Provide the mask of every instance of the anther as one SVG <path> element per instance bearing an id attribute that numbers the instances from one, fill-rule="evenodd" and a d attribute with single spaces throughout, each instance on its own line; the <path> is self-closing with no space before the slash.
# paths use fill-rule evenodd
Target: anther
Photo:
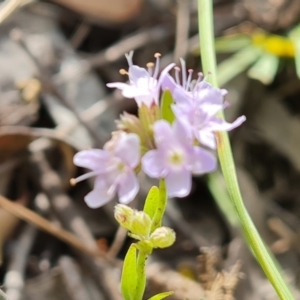
<path id="1" fill-rule="evenodd" d="M 158 76 L 160 65 L 160 60 L 161 54 L 159 53 L 155 53 L 154 56 L 156 59 L 156 63 L 154 72 L 153 77 L 154 78 L 156 79 Z"/>
<path id="2" fill-rule="evenodd" d="M 196 87 L 202 80 L 203 78 L 203 73 L 202 72 L 198 72 L 198 78 L 195 84 Z"/>
<path id="3" fill-rule="evenodd" d="M 77 182 L 75 178 L 71 178 L 70 181 L 71 186 L 75 186 L 77 183 Z"/>
<path id="4" fill-rule="evenodd" d="M 124 69 L 120 69 L 119 72 L 121 75 L 128 75 L 128 72 Z"/>

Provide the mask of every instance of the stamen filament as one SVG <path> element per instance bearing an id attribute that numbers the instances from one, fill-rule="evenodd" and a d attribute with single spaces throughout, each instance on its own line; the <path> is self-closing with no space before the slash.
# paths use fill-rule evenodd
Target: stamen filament
<path id="1" fill-rule="evenodd" d="M 125 54 L 125 56 L 127 60 L 129 66 L 132 66 L 133 64 L 132 59 L 134 52 L 135 51 L 130 51 L 130 52 Z"/>
<path id="2" fill-rule="evenodd" d="M 154 70 L 153 78 L 157 79 L 159 71 L 160 63 L 160 59 L 161 55 L 160 53 L 156 53 L 154 56 L 156 59 L 155 72 Z"/>
<path id="3" fill-rule="evenodd" d="M 180 85 L 180 81 L 179 77 L 180 69 L 179 67 L 174 67 L 175 73 L 175 79 L 177 84 Z"/>
<path id="4" fill-rule="evenodd" d="M 182 71 L 182 86 L 185 87 L 186 85 L 187 78 L 186 75 L 186 66 L 185 62 L 181 57 L 180 59 Z"/>
<path id="5" fill-rule="evenodd" d="M 184 86 L 185 90 L 187 90 L 188 91 L 191 84 L 193 71 L 192 69 L 189 69 L 188 72 L 189 73 L 188 78 L 186 84 L 185 88 Z"/>

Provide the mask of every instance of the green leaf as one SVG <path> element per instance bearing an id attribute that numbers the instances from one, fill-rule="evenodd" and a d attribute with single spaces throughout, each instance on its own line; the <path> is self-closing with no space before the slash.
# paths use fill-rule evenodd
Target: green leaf
<path id="1" fill-rule="evenodd" d="M 299 79 L 300 77 L 300 25 L 298 25 L 290 32 L 289 36 L 292 41 L 293 41 L 295 49 L 295 60 L 296 72 Z"/>
<path id="2" fill-rule="evenodd" d="M 171 106 L 174 102 L 172 95 L 170 91 L 171 90 L 165 90 L 162 95 L 161 102 L 161 112 L 162 118 L 172 124 L 175 119 L 175 116 L 172 110 Z"/>
<path id="3" fill-rule="evenodd" d="M 169 296 L 174 294 L 174 292 L 172 291 L 168 291 L 170 292 L 166 292 L 160 293 L 159 294 L 152 296 L 154 297 L 152 297 L 147 300 L 160 300 L 165 298 Z"/>
<path id="4" fill-rule="evenodd" d="M 248 76 L 254 79 L 260 80 L 263 84 L 267 85 L 273 82 L 274 78 L 276 75 L 278 69 L 279 61 L 279 57 L 272 54 L 265 52 L 248 71 Z"/>
<path id="5" fill-rule="evenodd" d="M 137 250 L 134 244 L 131 244 L 130 248 L 128 250 L 127 254 L 126 254 L 123 266 L 121 280 L 121 288 L 122 294 L 125 300 L 134 300 L 137 283 Z"/>
<path id="6" fill-rule="evenodd" d="M 168 198 L 166 186 L 165 181 L 164 179 L 161 179 L 159 183 L 159 198 L 157 204 L 157 208 L 154 216 L 153 219 L 151 231 L 151 233 L 156 229 L 161 226 L 162 220 L 166 207 Z"/>
<path id="7" fill-rule="evenodd" d="M 151 219 L 152 219 L 155 214 L 156 210 L 158 205 L 157 204 L 159 200 L 159 191 L 158 187 L 154 186 L 149 190 L 149 191 L 145 201 L 144 207 L 143 211 L 147 214 L 148 214 Z"/>
<path id="8" fill-rule="evenodd" d="M 233 55 L 229 58 L 225 60 L 218 65 L 217 76 L 219 86 L 222 86 L 227 83 L 232 79 L 244 71 L 252 64 L 258 59 L 262 52 L 262 50 L 258 48 L 251 45 L 244 48 Z"/>
<path id="9" fill-rule="evenodd" d="M 217 52 L 222 53 L 235 52 L 245 47 L 251 43 L 251 39 L 248 36 L 244 35 L 236 35 L 232 36 L 227 36 L 215 39 L 215 48 Z"/>

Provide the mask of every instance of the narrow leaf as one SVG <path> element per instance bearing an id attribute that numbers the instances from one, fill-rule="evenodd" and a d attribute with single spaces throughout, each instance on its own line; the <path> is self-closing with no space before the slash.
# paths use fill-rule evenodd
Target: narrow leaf
<path id="1" fill-rule="evenodd" d="M 238 75 L 243 72 L 252 64 L 256 61 L 261 54 L 262 50 L 258 48 L 251 45 L 244 48 L 233 55 L 229 58 L 225 60 L 218 65 L 218 70 L 217 77 L 219 86 L 222 86 Z"/>
<path id="2" fill-rule="evenodd" d="M 171 106 L 174 102 L 171 92 L 169 90 L 165 90 L 162 95 L 161 102 L 161 112 L 162 118 L 169 122 L 169 123 L 173 123 L 174 119 L 175 121 L 175 116 L 172 110 Z"/>
<path id="3" fill-rule="evenodd" d="M 273 82 L 274 78 L 276 75 L 278 69 L 279 61 L 279 57 L 272 54 L 266 52 L 260 57 L 254 65 L 250 68 L 248 72 L 248 76 L 254 79 L 260 80 L 263 84 L 267 85 Z"/>
<path id="4" fill-rule="evenodd" d="M 158 187 L 154 186 L 149 190 L 149 191 L 145 201 L 144 207 L 143 211 L 148 214 L 151 219 L 152 219 L 155 214 L 157 207 L 157 206 L 159 199 L 159 191 Z"/>
<path id="5" fill-rule="evenodd" d="M 160 300 L 165 298 L 169 296 L 174 294 L 174 292 L 173 291 L 169 291 L 167 292 L 160 293 L 156 295 L 155 295 L 152 297 L 147 300 Z"/>
<path id="6" fill-rule="evenodd" d="M 236 35 L 232 36 L 227 36 L 215 39 L 215 48 L 217 52 L 222 53 L 226 53 L 235 52 L 245 47 L 251 43 L 251 39 L 248 36 L 244 35 Z"/>
<path id="7" fill-rule="evenodd" d="M 136 289 L 137 283 L 137 274 L 136 270 L 137 264 L 137 250 L 133 243 L 130 247 L 131 248 L 129 248 L 125 258 L 122 271 L 121 282 L 121 288 L 122 294 L 125 300 L 135 300 L 134 297 Z"/>
<path id="8" fill-rule="evenodd" d="M 157 208 L 154 216 L 153 219 L 151 231 L 152 232 L 156 229 L 161 226 L 162 220 L 166 207 L 168 198 L 166 186 L 165 181 L 164 179 L 161 179 L 159 183 L 159 200 L 158 198 Z"/>
<path id="9" fill-rule="evenodd" d="M 293 29 L 290 33 L 289 36 L 293 42 L 294 43 L 295 51 L 295 60 L 296 72 L 299 79 L 300 77 L 300 25 L 299 25 Z"/>

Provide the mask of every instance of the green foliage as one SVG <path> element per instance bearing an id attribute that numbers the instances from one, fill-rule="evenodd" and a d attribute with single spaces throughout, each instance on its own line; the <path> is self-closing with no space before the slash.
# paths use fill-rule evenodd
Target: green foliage
<path id="1" fill-rule="evenodd" d="M 157 186 L 153 186 L 149 191 L 145 201 L 144 207 L 143 211 L 147 214 L 148 214 L 151 219 L 154 217 L 158 205 L 159 197 L 159 190 Z"/>
<path id="2" fill-rule="evenodd" d="M 162 220 L 165 210 L 167 202 L 167 192 L 166 188 L 165 181 L 164 179 L 161 179 L 159 183 L 159 197 L 155 213 L 153 217 L 152 224 L 151 232 L 152 232 L 156 229 L 161 226 L 162 222 Z"/>
<path id="3" fill-rule="evenodd" d="M 136 300 L 135 297 L 135 293 L 137 285 L 137 250 L 134 244 L 132 244 L 128 250 L 128 251 L 125 258 L 122 271 L 121 282 L 121 288 L 122 294 L 125 300 Z"/>
<path id="4" fill-rule="evenodd" d="M 168 291 L 170 292 L 166 292 L 160 293 L 159 294 L 152 296 L 154 297 L 152 297 L 147 300 L 160 300 L 164 299 L 169 296 L 174 294 L 174 292 L 172 291 Z"/>
<path id="5" fill-rule="evenodd" d="M 219 86 L 222 86 L 238 75 L 243 72 L 258 59 L 262 51 L 256 47 L 250 45 L 238 51 L 233 55 L 219 64 L 217 69 L 218 71 L 217 75 L 218 81 Z"/>
<path id="6" fill-rule="evenodd" d="M 300 78 L 300 25 L 298 25 L 290 32 L 289 36 L 290 38 L 293 42 L 295 49 L 295 60 L 296 70 L 298 78 Z"/>
<path id="7" fill-rule="evenodd" d="M 229 36 L 220 38 L 215 40 L 215 48 L 218 53 L 228 53 L 235 52 L 251 44 L 251 38 L 245 35 L 235 35 L 233 36 Z"/>
<path id="8" fill-rule="evenodd" d="M 161 102 L 161 114 L 162 118 L 170 123 L 173 123 L 175 119 L 175 116 L 173 112 L 171 107 L 174 102 L 171 92 L 169 90 L 165 90 L 162 95 Z"/>
<path id="9" fill-rule="evenodd" d="M 273 82 L 277 72 L 279 64 L 279 57 L 270 53 L 265 52 L 261 56 L 249 70 L 248 73 L 249 77 L 256 79 L 260 81 L 264 84 L 267 85 Z"/>

